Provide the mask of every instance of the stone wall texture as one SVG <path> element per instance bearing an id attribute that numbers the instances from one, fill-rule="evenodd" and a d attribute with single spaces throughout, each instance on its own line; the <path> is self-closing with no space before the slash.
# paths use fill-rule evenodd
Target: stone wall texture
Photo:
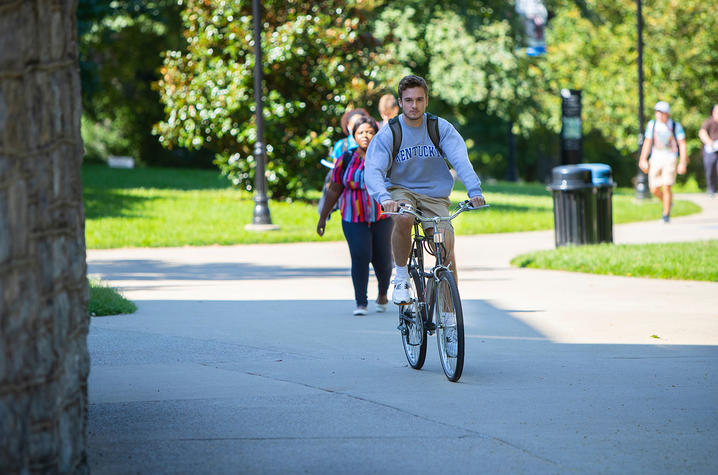
<path id="1" fill-rule="evenodd" d="M 82 142 L 80 132 L 81 106 L 76 17 L 77 0 L 0 0 L 0 473 L 86 473 L 87 382 L 89 363 L 86 339 L 89 325 L 81 177 Z"/>

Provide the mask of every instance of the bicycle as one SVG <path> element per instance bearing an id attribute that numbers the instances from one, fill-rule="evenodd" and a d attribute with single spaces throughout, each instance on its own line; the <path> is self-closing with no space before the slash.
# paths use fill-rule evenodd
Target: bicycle
<path id="1" fill-rule="evenodd" d="M 399 328 L 402 338 L 402 344 L 408 361 L 411 367 L 418 370 L 422 368 L 426 359 L 427 334 L 432 335 L 436 332 L 439 355 L 444 372 L 449 381 L 456 382 L 461 377 L 464 361 L 464 330 L 462 306 L 457 285 L 452 272 L 444 263 L 446 259 L 446 249 L 444 245 L 444 231 L 439 229 L 439 222 L 449 222 L 465 211 L 487 208 L 489 204 L 474 208 L 467 199 L 449 217 L 425 217 L 406 204 L 401 205 L 398 212 L 385 214 L 408 214 L 414 216 L 412 244 L 408 267 L 410 278 L 409 285 L 410 303 L 399 307 Z M 436 258 L 436 263 L 427 273 L 424 269 L 424 251 Z M 433 232 L 430 236 L 423 230 L 422 223 L 433 223 Z"/>

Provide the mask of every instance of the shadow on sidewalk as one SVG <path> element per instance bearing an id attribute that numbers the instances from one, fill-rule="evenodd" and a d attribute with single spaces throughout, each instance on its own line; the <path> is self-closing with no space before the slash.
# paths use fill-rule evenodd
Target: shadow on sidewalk
<path id="1" fill-rule="evenodd" d="M 88 274 L 101 274 L 104 280 L 136 280 L 141 281 L 156 280 L 269 280 L 287 278 L 306 278 L 346 276 L 350 275 L 350 267 L 291 267 L 271 265 L 261 265 L 240 262 L 234 263 L 229 262 L 194 264 L 173 264 L 160 260 L 138 259 L 113 259 L 111 260 L 94 260 L 89 263 Z"/>
<path id="2" fill-rule="evenodd" d="M 711 455 L 718 418 L 714 399 L 718 388 L 718 347 L 556 343 L 514 315 L 517 311 L 497 308 L 482 300 L 464 300 L 466 328 L 466 366 L 460 384 L 447 383 L 437 361 L 435 337 L 430 338 L 426 365 L 420 372 L 407 368 L 396 327 L 396 313 L 374 314 L 359 319 L 350 315 L 353 302 L 345 300 L 259 301 L 140 301 L 137 314 L 93 319 L 88 342 L 91 358 L 88 451 L 91 468 L 97 473 L 188 473 L 325 472 L 337 467 L 337 473 L 464 471 L 481 455 L 483 467 L 495 473 L 523 471 L 510 464 L 522 457 L 541 472 L 557 471 L 674 473 L 683 471 L 714 472 L 718 464 Z M 429 458 L 396 457 L 409 442 L 438 454 Z M 521 311 L 536 315 L 541 309 Z"/>

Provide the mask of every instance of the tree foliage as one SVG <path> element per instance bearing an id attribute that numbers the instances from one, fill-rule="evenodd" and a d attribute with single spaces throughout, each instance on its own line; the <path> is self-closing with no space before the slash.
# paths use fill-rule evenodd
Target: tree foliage
<path id="1" fill-rule="evenodd" d="M 317 187 L 323 173 L 317 162 L 339 136 L 338 119 L 347 106 L 371 107 L 380 92 L 395 91 L 398 79 L 409 71 L 426 77 L 431 88 L 430 109 L 454 122 L 467 140 L 471 159 L 483 175 L 501 177 L 506 166 L 508 127 L 516 134 L 519 170 L 524 179 L 540 178 L 558 158 L 558 135 L 561 125 L 560 92 L 564 87 L 583 90 L 584 158 L 611 164 L 620 183 L 625 185 L 635 173 L 635 152 L 639 130 L 637 116 L 636 19 L 635 0 L 546 0 L 550 15 L 546 33 L 547 55 L 536 58 L 526 57 L 519 48 L 523 32 L 511 4 L 500 0 L 448 0 L 444 2 L 369 0 L 323 0 L 314 2 L 265 0 L 262 33 L 266 138 L 268 145 L 267 177 L 275 197 L 300 195 L 303 190 Z M 253 39 L 250 1 L 186 0 L 181 7 L 186 43 L 166 52 L 159 88 L 166 119 L 156 127 L 166 147 L 209 147 L 217 153 L 215 161 L 234 183 L 248 190 L 253 187 L 254 156 Z M 644 54 L 646 119 L 652 118 L 652 106 L 659 98 L 671 102 L 674 117 L 686 127 L 695 168 L 698 148 L 697 131 L 716 99 L 718 84 L 710 79 L 718 61 L 717 17 L 708 3 L 695 0 L 644 0 Z"/>
<path id="2" fill-rule="evenodd" d="M 511 7 L 502 2 L 488 0 L 476 2 L 461 0 L 427 4 L 420 0 L 410 0 L 402 2 L 389 2 L 382 10 L 375 23 L 375 34 L 382 40 L 387 51 L 401 66 L 392 72 L 395 77 L 410 71 L 425 77 L 430 84 L 433 96 L 453 107 L 458 120 L 464 124 L 472 109 L 480 109 L 485 113 L 503 120 L 517 122 L 517 130 L 530 130 L 534 125 L 532 109 L 533 75 L 527 72 L 531 64 L 530 60 L 517 51 L 521 32 L 512 26 L 513 17 Z"/>
<path id="3" fill-rule="evenodd" d="M 178 6 L 175 0 L 79 0 L 77 13 L 83 102 L 83 131 L 89 155 L 103 156 L 109 154 L 131 155 L 147 163 L 164 164 L 180 160 L 163 150 L 151 132 L 153 124 L 162 118 L 163 112 L 157 92 L 152 89 L 152 83 L 159 79 L 158 72 L 161 62 L 160 52 L 179 45 L 182 38 Z"/>
<path id="4" fill-rule="evenodd" d="M 552 156 L 554 164 L 558 154 L 558 134 L 561 127 L 560 91 L 564 88 L 582 89 L 583 93 L 584 158 L 612 164 L 624 186 L 635 173 L 635 159 L 638 131 L 636 4 L 634 0 L 546 0 L 550 15 L 546 36 L 548 53 L 543 57 L 527 58 L 519 49 L 522 31 L 510 4 L 488 0 L 477 2 L 454 0 L 439 4 L 408 0 L 403 2 L 386 2 L 374 24 L 377 37 L 383 40 L 385 49 L 399 62 L 402 72 L 412 70 L 426 77 L 432 89 L 432 108 L 457 122 L 469 143 L 470 156 L 481 171 L 500 178 L 507 151 L 505 136 L 499 133 L 502 124 L 512 124 L 517 140 L 519 169 L 523 178 L 537 178 L 540 157 Z M 644 55 L 646 120 L 652 118 L 652 105 L 661 98 L 670 102 L 676 119 L 682 122 L 689 134 L 689 148 L 694 156 L 693 165 L 697 171 L 699 145 L 696 132 L 716 99 L 718 83 L 709 80 L 718 60 L 718 39 L 715 34 L 718 18 L 710 4 L 696 0 L 644 0 Z"/>
<path id="5" fill-rule="evenodd" d="M 274 198 L 299 195 L 305 189 L 318 188 L 323 174 L 319 162 L 335 137 L 339 118 L 349 104 L 375 95 L 375 77 L 383 59 L 372 51 L 376 43 L 366 31 L 361 2 L 350 3 L 334 0 L 307 2 L 300 0 L 264 0 L 261 32 L 265 134 L 267 149 L 267 179 Z M 216 152 L 215 162 L 234 183 L 248 190 L 253 189 L 255 161 L 252 148 L 256 140 L 253 87 L 254 47 L 251 1 L 186 0 L 182 12 L 186 41 L 186 51 L 173 50 L 166 53 L 159 87 L 167 118 L 156 126 L 165 145 L 193 148 L 207 146 Z"/>
<path id="6" fill-rule="evenodd" d="M 636 5 L 634 0 L 587 0 L 583 2 L 560 0 L 554 6 L 555 15 L 549 24 L 547 35 L 548 53 L 540 67 L 546 80 L 540 92 L 544 122 L 554 131 L 560 130 L 560 102 L 558 91 L 562 88 L 582 89 L 584 132 L 601 136 L 614 146 L 622 161 L 635 171 L 634 153 L 637 147 L 638 126 L 637 44 Z M 712 80 L 718 63 L 718 38 L 715 34 L 718 24 L 718 18 L 711 3 L 697 0 L 643 0 L 643 15 L 645 120 L 653 118 L 652 107 L 659 99 L 671 103 L 672 116 L 683 124 L 687 131 L 689 148 L 697 171 L 699 144 L 696 133 L 718 97 L 718 83 Z"/>
<path id="7" fill-rule="evenodd" d="M 395 84 L 404 73 L 413 72 L 426 78 L 430 87 L 430 109 L 454 123 L 467 141 L 470 159 L 479 173 L 486 177 L 503 177 L 506 172 L 510 130 L 524 139 L 518 142 L 519 150 L 526 145 L 530 133 L 542 125 L 536 120 L 541 114 L 539 102 L 535 92 L 542 82 L 541 71 L 536 65 L 542 59 L 527 57 L 520 48 L 524 31 L 511 3 L 491 0 L 451 0 L 439 3 L 408 0 L 401 2 L 387 2 L 379 9 L 374 25 L 375 34 L 383 43 L 383 48 L 398 65 L 383 75 L 382 80 Z M 519 163 L 523 176 L 530 176 L 539 156 L 547 153 L 542 149 L 537 151 L 533 142 L 532 155 L 524 155 Z"/>

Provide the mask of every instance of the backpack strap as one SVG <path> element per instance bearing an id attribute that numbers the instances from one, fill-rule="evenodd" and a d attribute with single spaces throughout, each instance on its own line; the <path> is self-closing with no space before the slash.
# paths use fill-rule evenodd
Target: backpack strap
<path id="1" fill-rule="evenodd" d="M 651 134 L 653 134 L 655 126 L 655 122 L 654 120 L 650 120 L 647 125 L 646 130 L 644 134 L 644 138 L 646 137 L 648 133 L 648 129 L 652 130 L 651 131 Z"/>
<path id="2" fill-rule="evenodd" d="M 339 167 L 338 176 L 343 179 L 343 176 L 345 172 L 348 162 L 351 161 L 354 152 L 346 150 L 342 155 L 337 164 Z"/>
<path id="3" fill-rule="evenodd" d="M 446 157 L 445 156 L 439 144 L 440 142 L 440 138 L 438 124 L 438 118 L 435 114 L 427 113 L 427 127 L 428 133 L 432 142 L 442 157 Z"/>
<path id="4" fill-rule="evenodd" d="M 395 158 L 399 152 L 402 140 L 402 129 L 399 120 L 398 116 L 397 116 L 389 120 L 388 124 L 392 133 L 393 141 L 392 154 L 390 160 L 389 168 L 387 171 L 387 177 L 390 177 L 392 165 Z"/>

